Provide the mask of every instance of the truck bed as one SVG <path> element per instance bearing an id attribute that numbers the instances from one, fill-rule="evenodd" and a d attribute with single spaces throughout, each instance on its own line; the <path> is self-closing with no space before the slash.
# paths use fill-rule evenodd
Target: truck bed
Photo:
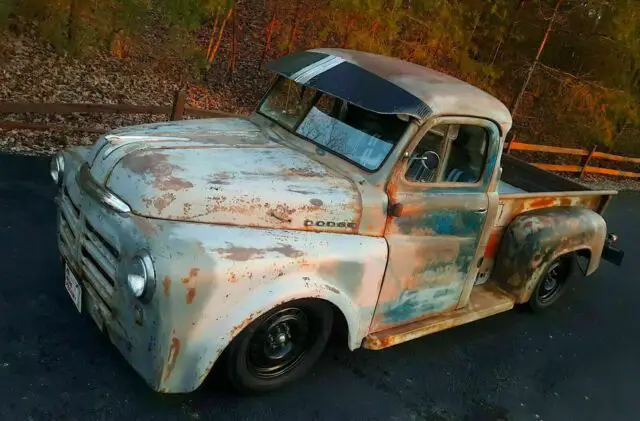
<path id="1" fill-rule="evenodd" d="M 618 192 L 614 191 L 601 191 L 593 190 L 552 173 L 538 168 L 523 161 L 509 156 L 502 156 L 502 175 L 498 186 L 499 200 L 499 207 L 489 240 L 484 253 L 485 259 L 492 260 L 497 252 L 505 227 L 518 215 L 524 212 L 555 206 L 570 206 L 585 207 L 593 210 L 598 213 L 602 213 L 611 199 Z"/>
<path id="2" fill-rule="evenodd" d="M 593 191 L 586 187 L 550 172 L 543 170 L 523 161 L 507 155 L 503 155 L 501 164 L 503 170 L 499 187 L 498 192 L 502 194 L 503 192 L 507 195 L 511 194 L 530 193 L 571 192 L 576 192 Z"/>

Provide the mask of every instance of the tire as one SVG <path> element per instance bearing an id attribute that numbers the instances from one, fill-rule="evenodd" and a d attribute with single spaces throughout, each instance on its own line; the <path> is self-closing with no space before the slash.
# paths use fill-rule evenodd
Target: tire
<path id="1" fill-rule="evenodd" d="M 575 253 L 571 253 L 559 257 L 547 265 L 544 271 L 538 280 L 535 288 L 529 300 L 528 305 L 533 312 L 537 313 L 541 313 L 545 311 L 559 300 L 562 295 L 564 295 L 568 288 L 574 275 L 578 272 L 577 257 Z"/>
<path id="2" fill-rule="evenodd" d="M 245 394 L 266 393 L 298 380 L 316 363 L 323 351 L 331 334 L 333 322 L 333 310 L 330 304 L 320 300 L 305 299 L 290 302 L 276 308 L 259 317 L 243 330 L 231 343 L 227 349 L 227 372 L 229 380 L 236 390 Z"/>

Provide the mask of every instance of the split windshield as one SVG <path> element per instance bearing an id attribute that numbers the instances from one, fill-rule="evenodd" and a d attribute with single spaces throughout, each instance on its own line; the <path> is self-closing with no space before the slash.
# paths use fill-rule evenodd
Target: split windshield
<path id="1" fill-rule="evenodd" d="M 273 120 L 290 131 L 311 141 L 332 153 L 348 160 L 369 171 L 374 171 L 379 168 L 407 129 L 409 124 L 409 118 L 401 119 L 397 115 L 379 114 L 362 108 L 312 88 L 307 87 L 281 77 L 259 107 L 259 112 Z"/>

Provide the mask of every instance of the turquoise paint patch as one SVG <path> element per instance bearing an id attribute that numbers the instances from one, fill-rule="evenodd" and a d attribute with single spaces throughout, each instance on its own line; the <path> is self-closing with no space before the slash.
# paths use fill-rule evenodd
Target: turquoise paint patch
<path id="1" fill-rule="evenodd" d="M 396 302 L 390 303 L 384 306 L 383 313 L 385 322 L 391 324 L 403 323 L 432 313 L 441 311 L 457 303 L 460 293 L 460 288 L 445 288 L 435 291 L 430 299 L 421 299 L 420 294 L 423 290 L 405 290 Z"/>

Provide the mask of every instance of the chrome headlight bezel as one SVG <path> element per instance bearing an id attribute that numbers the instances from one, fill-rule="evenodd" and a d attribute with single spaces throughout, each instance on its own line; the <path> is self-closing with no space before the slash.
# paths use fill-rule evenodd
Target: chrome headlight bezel
<path id="1" fill-rule="evenodd" d="M 136 254 L 129 262 L 126 273 L 126 282 L 129 292 L 137 299 L 145 303 L 150 301 L 155 291 L 156 277 L 153 262 L 149 254 L 145 253 Z"/>
<path id="2" fill-rule="evenodd" d="M 50 175 L 54 182 L 59 186 L 61 185 L 64 177 L 65 163 L 64 157 L 61 153 L 57 153 L 52 159 L 50 165 Z"/>

